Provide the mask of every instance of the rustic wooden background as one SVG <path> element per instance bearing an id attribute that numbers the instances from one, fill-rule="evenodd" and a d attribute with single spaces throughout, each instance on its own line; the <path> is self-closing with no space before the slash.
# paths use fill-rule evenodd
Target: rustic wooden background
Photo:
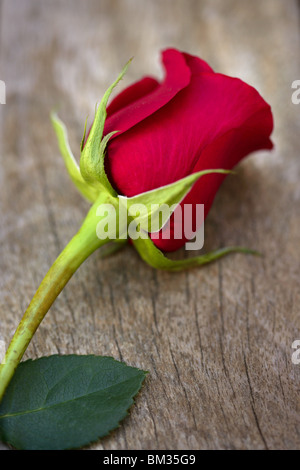
<path id="1" fill-rule="evenodd" d="M 57 353 L 92 353 L 109 355 L 151 372 L 128 418 L 110 436 L 92 445 L 93 449 L 289 449 L 300 447 L 299 391 L 300 366 L 292 363 L 292 342 L 300 337 L 299 315 L 300 311 L 299 267 L 300 253 L 300 162 L 299 157 L 300 107 L 291 103 L 291 82 L 300 78 L 299 5 L 295 0 L 245 0 L 153 0 L 89 0 L 81 1 L 1 0 L 0 79 L 5 80 L 7 88 L 7 104 L 0 106 L 1 146 L 1 252 L 0 339 L 8 342 L 40 281 L 65 244 L 78 229 L 88 207 L 73 187 L 64 168 L 49 120 L 49 111 L 56 106 L 69 127 L 72 146 L 77 155 L 86 115 L 92 116 L 95 104 L 130 56 L 136 57 L 119 89 L 146 74 L 162 75 L 159 63 L 159 50 L 171 45 L 205 58 L 217 71 L 242 78 L 256 87 L 273 107 L 275 122 L 274 140 L 276 148 L 272 153 L 260 152 L 238 166 L 238 175 L 228 177 L 212 208 L 205 227 L 205 250 L 235 244 L 256 248 L 265 254 L 262 259 L 236 254 L 207 267 L 176 274 L 156 272 L 142 262 L 131 247 L 104 261 L 97 252 L 81 267 L 56 302 L 39 329 L 26 354 L 26 358 Z M 182 249 L 176 256 L 187 256 Z"/>

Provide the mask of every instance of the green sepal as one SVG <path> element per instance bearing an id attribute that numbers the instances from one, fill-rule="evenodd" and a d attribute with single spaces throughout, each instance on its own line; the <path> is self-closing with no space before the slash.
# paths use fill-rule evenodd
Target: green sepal
<path id="1" fill-rule="evenodd" d="M 60 151 L 65 163 L 68 172 L 72 180 L 76 187 L 83 196 L 90 201 L 93 202 L 97 199 L 99 191 L 88 185 L 81 175 L 79 167 L 75 159 L 70 147 L 68 139 L 67 131 L 66 127 L 55 112 L 52 112 L 50 116 L 53 127 L 56 134 Z"/>
<path id="2" fill-rule="evenodd" d="M 119 132 L 117 131 L 113 131 L 102 138 L 100 145 L 100 154 L 104 156 L 108 142 L 113 135 Z"/>
<path id="3" fill-rule="evenodd" d="M 107 257 L 111 256 L 117 253 L 127 245 L 128 241 L 127 239 L 121 240 L 117 239 L 104 246 L 100 251 L 100 257 L 103 259 Z"/>
<path id="4" fill-rule="evenodd" d="M 129 198 L 123 196 L 119 196 L 120 203 L 126 204 L 129 216 L 133 218 L 143 231 L 149 232 L 150 221 L 153 227 L 153 221 L 156 227 L 156 231 L 160 230 L 165 224 L 176 207 L 184 198 L 191 189 L 193 185 L 200 177 L 213 173 L 227 174 L 232 172 L 230 170 L 218 169 L 210 169 L 194 173 L 171 184 L 157 188 L 157 189 L 148 191 Z M 169 213 L 165 212 L 165 214 L 159 211 L 159 206 L 164 204 L 166 205 L 171 209 Z M 137 217 L 134 209 L 138 209 L 139 214 Z M 134 205 L 141 204 L 139 208 Z"/>
<path id="5" fill-rule="evenodd" d="M 217 260 L 222 257 L 231 253 L 242 253 L 260 256 L 260 252 L 242 247 L 226 247 L 198 256 L 182 260 L 172 260 L 168 258 L 156 247 L 151 239 L 148 237 L 143 239 L 139 238 L 133 241 L 134 246 L 143 260 L 153 268 L 168 271 L 181 271 L 186 269 L 204 265 Z"/>
<path id="6" fill-rule="evenodd" d="M 86 135 L 87 124 L 88 118 L 87 116 L 85 123 L 84 129 L 84 133 L 82 138 L 80 147 L 81 153 L 84 147 Z"/>
<path id="7" fill-rule="evenodd" d="M 106 108 L 108 100 L 114 88 L 124 76 L 132 59 L 130 59 L 125 66 L 116 80 L 106 91 L 99 105 L 96 109 L 94 121 L 91 128 L 87 140 L 82 148 L 80 162 L 80 169 L 82 176 L 87 183 L 100 191 L 105 190 L 114 197 L 117 195 L 110 183 L 105 172 L 104 162 L 105 150 L 108 140 L 115 132 L 111 133 L 102 140 L 104 126 L 107 115 Z"/>

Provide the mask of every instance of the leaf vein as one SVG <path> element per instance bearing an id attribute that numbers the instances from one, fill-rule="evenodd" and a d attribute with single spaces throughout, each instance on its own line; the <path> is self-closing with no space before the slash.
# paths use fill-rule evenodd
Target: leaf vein
<path id="1" fill-rule="evenodd" d="M 104 389 L 101 389 L 94 392 L 88 393 L 84 395 L 64 401 L 47 406 L 31 410 L 24 411 L 8 414 L 10 413 L 0 416 L 0 420 L 2 419 L 25 415 L 27 414 L 39 412 L 47 410 L 73 401 L 77 401 L 91 396 L 104 391 L 108 391 L 110 389 L 119 385 L 123 385 L 131 381 L 133 377 L 135 378 L 138 376 L 134 376 L 126 380 L 119 382 L 116 383 Z M 130 394 L 130 398 L 132 399 L 132 394 Z M 119 397 L 123 396 L 120 393 Z"/>

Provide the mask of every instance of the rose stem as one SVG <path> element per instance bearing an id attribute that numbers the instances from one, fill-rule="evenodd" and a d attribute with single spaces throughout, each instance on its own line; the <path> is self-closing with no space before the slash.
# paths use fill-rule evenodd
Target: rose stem
<path id="1" fill-rule="evenodd" d="M 86 259 L 98 248 L 110 240 L 101 240 L 97 237 L 96 230 L 96 211 L 99 201 L 96 202 L 90 210 L 81 228 L 64 249 L 58 257 L 50 269 L 41 283 L 23 317 L 12 339 L 0 368 L 0 400 L 1 400 L 10 381 L 23 355 L 35 332 L 54 301 L 75 272 L 83 262 Z"/>

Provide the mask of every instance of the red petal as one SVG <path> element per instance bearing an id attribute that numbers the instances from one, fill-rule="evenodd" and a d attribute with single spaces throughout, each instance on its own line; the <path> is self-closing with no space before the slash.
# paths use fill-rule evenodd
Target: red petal
<path id="1" fill-rule="evenodd" d="M 191 70 L 193 75 L 194 75 L 205 72 L 209 72 L 214 73 L 213 69 L 203 60 L 195 56 L 191 55 L 187 53 L 183 53 L 184 56 L 187 64 L 190 69 Z"/>
<path id="2" fill-rule="evenodd" d="M 160 85 L 158 81 L 151 77 L 144 77 L 144 78 L 128 87 L 116 96 L 111 102 L 107 108 L 107 119 L 113 114 L 132 103 L 138 100 L 156 89 Z"/>
<path id="3" fill-rule="evenodd" d="M 162 59 L 166 72 L 166 76 L 163 83 L 145 96 L 143 96 L 133 102 L 128 101 L 128 105 L 120 109 L 107 118 L 104 130 L 104 135 L 116 130 L 121 131 L 117 136 L 131 128 L 167 104 L 177 93 L 188 85 L 190 81 L 190 70 L 186 63 L 185 59 L 182 53 L 174 49 L 169 49 L 163 52 Z"/>
<path id="4" fill-rule="evenodd" d="M 221 136 L 217 139 L 203 151 L 194 171 L 200 171 L 206 169 L 218 168 L 231 169 L 243 158 L 253 151 L 265 149 L 272 149 L 273 145 L 268 136 L 271 132 L 273 125 L 272 115 L 268 106 L 266 106 L 253 115 L 239 128 L 235 128 Z M 203 177 L 194 185 L 192 189 L 180 205 L 184 216 L 184 204 L 192 204 L 194 208 L 198 204 L 204 204 L 204 216 L 206 217 L 213 202 L 215 196 L 226 175 L 211 174 Z M 164 251 L 173 251 L 183 246 L 187 240 L 184 237 L 180 240 L 173 238 L 176 227 L 174 227 L 174 215 L 170 220 L 170 230 L 171 238 L 168 240 L 159 239 L 153 240 L 156 246 Z M 192 230 L 196 230 L 200 228 L 195 226 L 196 214 L 194 209 L 193 217 Z M 163 237 L 161 230 L 160 237 Z M 191 223 L 191 221 L 186 221 L 186 223 Z"/>
<path id="5" fill-rule="evenodd" d="M 123 195 L 132 196 L 171 183 L 193 172 L 203 150 L 217 138 L 235 128 L 239 128 L 253 115 L 261 109 L 268 108 L 267 115 L 271 114 L 268 106 L 254 88 L 247 85 L 240 80 L 213 73 L 203 73 L 192 76 L 191 83 L 166 105 L 155 113 L 112 141 L 108 146 L 107 170 L 110 181 Z M 272 129 L 270 125 L 266 131 L 266 138 L 270 135 Z M 208 163 L 212 165 L 215 161 L 220 165 L 220 161 L 217 157 Z M 249 141 L 245 142 L 247 146 L 251 147 L 252 135 Z M 258 133 L 261 124 L 257 128 Z"/>

